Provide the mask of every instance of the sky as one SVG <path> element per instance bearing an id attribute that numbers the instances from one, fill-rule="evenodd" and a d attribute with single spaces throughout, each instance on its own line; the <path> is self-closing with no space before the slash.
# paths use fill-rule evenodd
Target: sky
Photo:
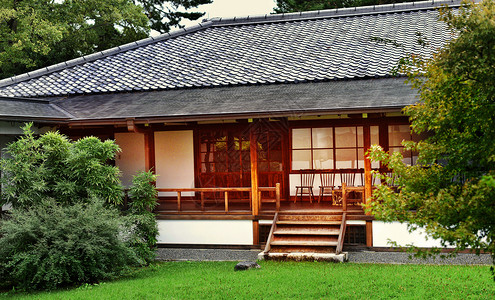
<path id="1" fill-rule="evenodd" d="M 251 15 L 261 15 L 273 13 L 273 9 L 276 5 L 274 0 L 213 0 L 213 3 L 199 6 L 198 7 L 189 11 L 194 11 L 205 12 L 205 15 L 196 21 L 182 20 L 180 25 L 184 25 L 187 27 L 195 25 L 199 23 L 205 18 L 222 17 L 226 18 L 235 17 L 239 17 Z M 158 36 L 159 32 L 152 30 L 150 34 L 152 36 Z M 172 28 L 172 31 L 177 30 L 177 28 Z"/>
<path id="2" fill-rule="evenodd" d="M 183 22 L 184 25 L 189 26 L 197 24 L 200 21 L 205 18 L 222 17 L 229 17 L 253 15 L 269 14 L 269 13 L 273 12 L 273 8 L 275 7 L 275 0 L 213 0 L 213 3 L 204 5 L 200 5 L 197 9 L 194 9 L 194 11 L 201 11 L 207 13 L 199 20 L 188 23 L 190 22 Z"/>

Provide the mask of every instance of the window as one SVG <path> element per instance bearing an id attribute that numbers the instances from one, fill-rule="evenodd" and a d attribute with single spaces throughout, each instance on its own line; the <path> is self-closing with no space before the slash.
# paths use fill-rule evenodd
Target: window
<path id="1" fill-rule="evenodd" d="M 291 164 L 292 170 L 311 169 L 357 169 L 364 168 L 364 149 L 363 126 L 348 126 L 346 127 L 301 128 L 292 129 L 292 159 Z M 378 126 L 372 126 L 372 141 L 378 141 Z"/>
<path id="2" fill-rule="evenodd" d="M 403 161 L 406 165 L 415 165 L 418 157 L 416 152 L 404 150 L 404 146 L 402 145 L 402 141 L 418 141 L 422 139 L 422 137 L 411 133 L 411 129 L 409 125 L 389 125 L 388 128 L 389 150 L 390 153 L 397 152 L 401 152 L 404 158 Z"/>

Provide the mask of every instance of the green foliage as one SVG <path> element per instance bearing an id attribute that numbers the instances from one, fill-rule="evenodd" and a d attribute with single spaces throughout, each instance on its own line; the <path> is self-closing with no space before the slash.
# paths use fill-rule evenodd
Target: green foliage
<path id="1" fill-rule="evenodd" d="M 129 214 L 126 218 L 126 225 L 128 238 L 126 242 L 133 250 L 136 254 L 140 265 L 144 265 L 153 262 L 156 256 L 155 252 L 158 233 L 157 223 L 155 214 L 148 212 L 143 212 L 139 214 Z"/>
<path id="2" fill-rule="evenodd" d="M 143 263 L 149 263 L 153 261 L 155 257 L 155 252 L 158 233 L 156 218 L 152 210 L 158 205 L 157 198 L 158 193 L 154 184 L 156 181 L 156 176 L 150 171 L 146 172 L 141 172 L 134 176 L 129 193 L 130 201 L 129 206 L 128 227 L 130 231 L 130 238 L 129 242 L 141 259 Z"/>
<path id="3" fill-rule="evenodd" d="M 205 15 L 201 12 L 188 12 L 187 10 L 197 7 L 200 5 L 212 3 L 212 0 L 137 0 L 133 0 L 137 4 L 142 5 L 151 23 L 151 28 L 159 32 L 164 33 L 169 32 L 171 28 L 176 26 L 181 27 L 180 23 L 182 19 L 186 19 L 194 21 Z"/>
<path id="4" fill-rule="evenodd" d="M 288 13 L 293 12 L 308 11 L 330 9 L 348 7 L 353 7 L 373 5 L 396 3 L 407 2 L 409 0 L 276 0 L 276 6 L 273 10 L 277 13 Z"/>
<path id="5" fill-rule="evenodd" d="M 6 155 L 0 162 L 2 173 L 1 183 L 3 183 L 1 204 L 10 203 L 14 207 L 28 208 L 41 203 L 46 199 L 55 199 L 58 203 L 67 205 L 79 202 L 88 202 L 92 199 L 102 199 L 109 203 L 117 204 L 122 201 L 122 189 L 120 182 L 118 168 L 107 164 L 108 161 L 114 159 L 115 155 L 119 148 L 113 141 L 108 140 L 103 142 L 95 137 L 87 137 L 74 142 L 69 141 L 66 137 L 56 132 L 47 132 L 39 137 L 35 137 L 31 129 L 32 124 L 28 124 L 23 128 L 24 134 L 16 141 L 8 145 L 6 149 Z"/>
<path id="6" fill-rule="evenodd" d="M 408 75 L 413 84 L 419 90 L 421 102 L 406 108 L 405 113 L 410 116 L 415 133 L 429 132 L 429 138 L 418 143 L 406 142 L 405 147 L 419 152 L 418 166 L 404 166 L 399 154 L 388 155 L 376 147 L 371 153 L 372 160 L 380 160 L 391 168 L 399 179 L 398 193 L 384 185 L 379 187 L 369 208 L 377 218 L 390 221 L 396 220 L 410 223 L 411 230 L 422 226 L 431 237 L 440 239 L 443 245 L 455 245 L 458 250 L 470 248 L 477 252 L 486 251 L 491 253 L 495 261 L 495 119 L 495 43 L 495 3 L 491 0 L 479 4 L 465 3 L 458 14 L 444 8 L 441 13 L 441 18 L 458 36 L 429 61 L 413 55 L 403 61 L 408 63 L 401 66 L 400 71 Z"/>
<path id="7" fill-rule="evenodd" d="M 144 13 L 142 7 L 134 4 L 131 0 L 121 0 L 111 1 L 101 0 L 79 1 L 50 1 L 28 0 L 18 1 L 0 0 L 0 79 L 67 60 L 127 43 L 146 37 L 149 32 L 148 19 Z"/>
<path id="8" fill-rule="evenodd" d="M 153 210 L 157 205 L 157 196 L 158 194 L 155 186 L 154 185 L 157 176 L 150 171 L 146 172 L 140 172 L 133 177 L 132 184 L 129 191 L 129 196 L 131 200 L 129 204 L 131 211 L 138 213 L 148 212 Z"/>
<path id="9" fill-rule="evenodd" d="M 165 33 L 175 26 L 180 27 L 181 19 L 198 20 L 204 13 L 186 11 L 202 4 L 212 3 L 212 0 L 117 0 L 111 1 L 103 0 L 69 1 L 24 0 L 20 1 L 0 0 L 0 79 L 23 73 L 117 46 L 148 37 L 150 28 Z"/>
<path id="10" fill-rule="evenodd" d="M 118 211 L 104 206 L 102 201 L 94 201 L 87 203 L 77 203 L 67 206 L 61 206 L 51 199 L 33 205 L 28 209 L 14 210 L 9 220 L 2 221 L 0 225 L 0 273 L 2 280 L 0 284 L 25 290 L 40 289 L 51 289 L 62 286 L 84 283 L 94 283 L 106 279 L 111 279 L 127 270 L 129 265 L 138 262 L 135 253 L 126 244 L 122 230 L 124 223 L 124 219 L 118 215 Z"/>

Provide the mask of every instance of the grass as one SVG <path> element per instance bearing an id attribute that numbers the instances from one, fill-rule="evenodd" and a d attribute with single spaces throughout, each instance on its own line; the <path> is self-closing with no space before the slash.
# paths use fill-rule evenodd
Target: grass
<path id="1" fill-rule="evenodd" d="M 418 265 L 354 264 L 350 263 L 342 264 L 315 262 L 283 262 L 263 261 L 259 263 L 262 268 L 245 271 L 234 272 L 235 262 L 172 262 L 158 263 L 147 268 L 137 270 L 132 274 L 122 279 L 97 285 L 87 285 L 74 289 L 26 294 L 20 293 L 8 293 L 0 294 L 0 299 L 182 299 L 284 299 L 295 298 L 299 299 L 318 298 L 345 299 L 381 299 L 385 298 L 418 299 L 495 299 L 495 285 L 488 266 Z"/>

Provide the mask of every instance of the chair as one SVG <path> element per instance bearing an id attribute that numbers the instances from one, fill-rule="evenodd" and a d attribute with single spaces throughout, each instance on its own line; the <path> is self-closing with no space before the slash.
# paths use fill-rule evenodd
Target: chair
<path id="1" fill-rule="evenodd" d="M 303 194 L 308 194 L 310 199 L 310 203 L 312 203 L 313 197 L 314 197 L 313 188 L 315 173 L 309 172 L 303 172 L 301 173 L 300 174 L 301 184 L 298 186 L 296 186 L 296 196 L 294 200 L 294 204 L 295 203 L 297 199 L 297 195 L 299 194 L 299 190 L 300 190 L 300 194 L 301 200 L 302 201 Z M 307 190 L 306 192 L 304 191 Z"/>
<path id="2" fill-rule="evenodd" d="M 349 170 L 347 171 L 343 169 L 340 174 L 341 180 L 341 184 L 346 182 L 346 186 L 351 187 L 355 187 L 355 178 L 360 173 L 356 173 L 355 170 Z M 349 192 L 349 196 L 346 201 L 351 204 L 355 204 L 362 201 L 363 193 L 357 191 Z M 341 205 L 342 201 L 342 188 L 340 187 L 333 191 L 333 205 Z"/>
<path id="3" fill-rule="evenodd" d="M 340 173 L 341 177 L 341 183 L 346 183 L 347 186 L 354 186 L 355 179 L 356 175 L 356 173 L 351 172 L 353 173 L 343 172 L 345 173 Z"/>
<path id="4" fill-rule="evenodd" d="M 320 201 L 325 195 L 329 195 L 333 197 L 334 182 L 335 178 L 335 173 L 320 173 L 320 183 L 319 190 L 320 188 L 319 194 L 318 203 L 320 203 Z"/>

